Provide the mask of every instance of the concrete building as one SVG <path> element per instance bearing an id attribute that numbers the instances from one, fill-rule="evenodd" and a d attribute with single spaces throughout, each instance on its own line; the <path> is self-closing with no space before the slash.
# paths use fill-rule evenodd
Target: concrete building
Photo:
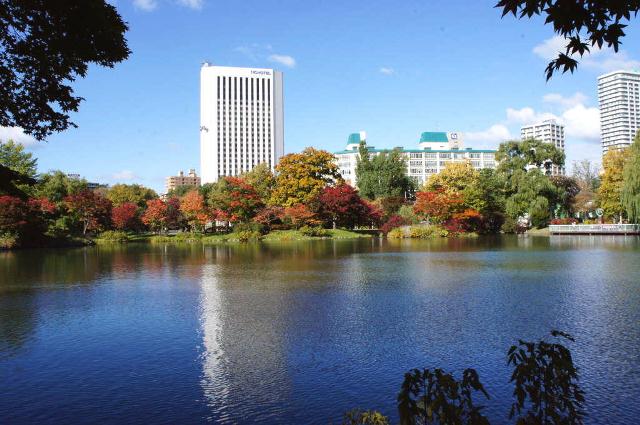
<path id="1" fill-rule="evenodd" d="M 407 175 L 420 185 L 426 182 L 430 176 L 439 172 L 450 162 L 470 162 L 475 169 L 496 168 L 495 150 L 475 150 L 471 148 L 463 148 L 463 139 L 461 133 L 451 132 L 423 132 L 421 136 L 417 149 L 407 149 L 399 147 L 407 163 Z M 359 155 L 358 151 L 360 140 L 366 141 L 366 132 L 350 134 L 345 150 L 334 153 L 343 178 L 354 187 L 357 183 L 355 171 Z M 371 155 L 378 155 L 383 152 L 388 152 L 393 149 L 377 149 L 372 146 L 367 146 Z"/>
<path id="2" fill-rule="evenodd" d="M 598 96 L 600 111 L 600 121 L 603 155 L 610 149 L 621 149 L 631 145 L 636 134 L 640 128 L 640 72 L 616 71 L 598 77 Z"/>
<path id="3" fill-rule="evenodd" d="M 216 182 L 221 176 L 236 176 L 251 169 L 257 164 L 266 163 L 273 169 L 284 152 L 284 128 L 283 73 L 270 69 L 259 69 L 215 66 L 204 64 L 201 69 L 201 125 L 200 130 L 202 183 Z"/>
<path id="4" fill-rule="evenodd" d="M 557 148 L 564 151 L 565 147 L 565 136 L 564 125 L 557 123 L 553 118 L 540 123 L 528 125 L 521 127 L 521 140 L 534 139 L 547 143 L 553 144 Z M 559 167 L 555 165 L 552 165 L 551 170 L 551 175 L 565 175 L 565 167 Z"/>
<path id="5" fill-rule="evenodd" d="M 165 189 L 167 193 L 175 189 L 180 186 L 188 186 L 199 187 L 201 183 L 201 178 L 196 174 L 195 169 L 190 169 L 188 175 L 186 175 L 181 170 L 177 176 L 172 176 L 166 177 L 165 182 Z"/>

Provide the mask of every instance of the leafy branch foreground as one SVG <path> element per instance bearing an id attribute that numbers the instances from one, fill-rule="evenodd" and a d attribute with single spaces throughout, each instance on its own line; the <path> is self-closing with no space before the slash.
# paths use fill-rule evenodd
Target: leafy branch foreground
<path id="1" fill-rule="evenodd" d="M 510 381 L 514 386 L 509 419 L 520 425 L 564 424 L 569 425 L 582 424 L 586 415 L 583 410 L 584 394 L 578 384 L 578 371 L 573 362 L 570 350 L 562 344 L 562 340 L 575 341 L 571 335 L 558 331 L 551 331 L 551 341 L 543 339 L 537 342 L 519 341 L 508 350 L 507 363 L 514 368 Z M 478 374 L 474 369 L 465 369 L 460 380 L 441 369 L 414 369 L 406 373 L 397 400 L 400 425 L 448 424 L 453 425 L 485 425 L 491 423 L 482 413 L 485 406 L 479 403 L 482 398 L 491 399 Z M 355 409 L 345 414 L 342 425 L 390 425 L 390 420 L 379 412 L 371 410 L 365 411 Z"/>

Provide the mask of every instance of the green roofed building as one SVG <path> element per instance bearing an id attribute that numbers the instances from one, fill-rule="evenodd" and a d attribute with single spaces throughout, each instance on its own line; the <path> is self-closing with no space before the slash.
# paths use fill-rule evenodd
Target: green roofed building
<path id="1" fill-rule="evenodd" d="M 496 168 L 495 150 L 479 150 L 463 147 L 463 138 L 461 133 L 453 132 L 422 132 L 416 149 L 408 149 L 401 147 L 379 149 L 368 144 L 369 152 L 373 155 L 377 155 L 383 152 L 388 152 L 394 149 L 399 149 L 405 158 L 407 166 L 407 175 L 419 184 L 426 182 L 430 175 L 438 173 L 450 162 L 470 162 L 475 169 Z M 356 177 L 355 172 L 360 141 L 366 141 L 366 133 L 364 131 L 349 135 L 346 149 L 334 153 L 343 178 L 351 185 L 356 186 Z"/>

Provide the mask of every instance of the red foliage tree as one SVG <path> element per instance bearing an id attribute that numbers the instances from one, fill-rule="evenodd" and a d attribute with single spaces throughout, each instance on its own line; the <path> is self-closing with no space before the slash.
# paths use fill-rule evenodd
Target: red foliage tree
<path id="1" fill-rule="evenodd" d="M 318 217 L 316 213 L 310 210 L 306 205 L 302 204 L 297 204 L 290 207 L 284 209 L 284 215 L 285 219 L 289 221 L 294 228 L 299 228 L 306 225 L 313 226 L 321 225 L 322 221 Z"/>
<path id="2" fill-rule="evenodd" d="M 119 230 L 136 230 L 140 228 L 140 220 L 138 214 L 138 209 L 137 205 L 131 202 L 126 202 L 117 206 L 113 207 L 112 212 L 111 219 L 114 227 Z"/>
<path id="3" fill-rule="evenodd" d="M 146 209 L 142 216 L 142 222 L 146 225 L 153 231 L 160 231 L 165 227 L 167 219 L 167 205 L 160 199 L 153 199 L 146 202 Z"/>
<path id="4" fill-rule="evenodd" d="M 393 215 L 381 226 L 380 231 L 385 235 L 395 228 L 400 227 L 407 224 L 404 218 L 398 215 Z"/>
<path id="5" fill-rule="evenodd" d="M 456 213 L 450 218 L 443 223 L 444 227 L 451 233 L 459 233 L 479 231 L 482 227 L 483 216 L 476 210 L 472 209 L 467 209 L 462 212 Z"/>
<path id="6" fill-rule="evenodd" d="M 253 219 L 254 222 L 259 224 L 263 226 L 266 230 L 271 230 L 274 226 L 281 225 L 284 217 L 284 210 L 282 207 L 274 206 L 267 206 L 260 210 Z"/>
<path id="7" fill-rule="evenodd" d="M 211 221 L 212 217 L 205 205 L 204 198 L 199 192 L 194 190 L 187 193 L 181 198 L 179 207 L 180 211 L 183 215 L 185 220 L 192 230 L 202 230 L 207 222 Z"/>
<path id="8" fill-rule="evenodd" d="M 183 225 L 183 217 L 180 210 L 180 201 L 177 197 L 173 197 L 166 200 L 166 207 L 165 224 L 167 228 L 174 229 L 179 227 Z"/>
<path id="9" fill-rule="evenodd" d="M 369 209 L 360 197 L 355 189 L 346 183 L 334 186 L 328 186 L 324 188 L 318 198 L 320 206 L 320 214 L 331 222 L 334 228 L 338 226 L 352 228 L 366 221 L 368 215 Z"/>
<path id="10" fill-rule="evenodd" d="M 253 186 L 247 183 L 244 179 L 236 177 L 226 177 L 217 190 L 210 195 L 210 201 L 211 205 L 216 211 L 218 219 L 231 222 L 249 222 L 258 212 L 264 205 L 260 197 Z"/>
<path id="11" fill-rule="evenodd" d="M 435 223 L 442 223 L 451 218 L 453 214 L 461 210 L 464 200 L 461 194 L 455 193 L 448 193 L 441 189 L 436 191 L 420 192 L 416 192 L 416 201 L 414 205 L 414 211 L 419 217 Z"/>
<path id="12" fill-rule="evenodd" d="M 95 192 L 90 190 L 84 190 L 76 194 L 70 195 L 64 198 L 64 202 L 68 212 L 71 216 L 79 225 L 82 230 L 84 236 L 88 231 L 95 232 L 102 230 L 108 227 L 110 223 L 112 204 L 109 200 Z"/>
<path id="13" fill-rule="evenodd" d="M 0 232 L 15 233 L 21 232 L 28 223 L 28 209 L 26 203 L 18 197 L 5 195 L 0 197 Z"/>

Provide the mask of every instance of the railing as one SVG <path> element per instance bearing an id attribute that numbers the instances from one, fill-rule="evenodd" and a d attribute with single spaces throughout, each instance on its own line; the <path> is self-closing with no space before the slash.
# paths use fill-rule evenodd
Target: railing
<path id="1" fill-rule="evenodd" d="M 640 234 L 640 225 L 636 224 L 590 224 L 588 225 L 550 225 L 549 230 L 551 234 Z"/>

